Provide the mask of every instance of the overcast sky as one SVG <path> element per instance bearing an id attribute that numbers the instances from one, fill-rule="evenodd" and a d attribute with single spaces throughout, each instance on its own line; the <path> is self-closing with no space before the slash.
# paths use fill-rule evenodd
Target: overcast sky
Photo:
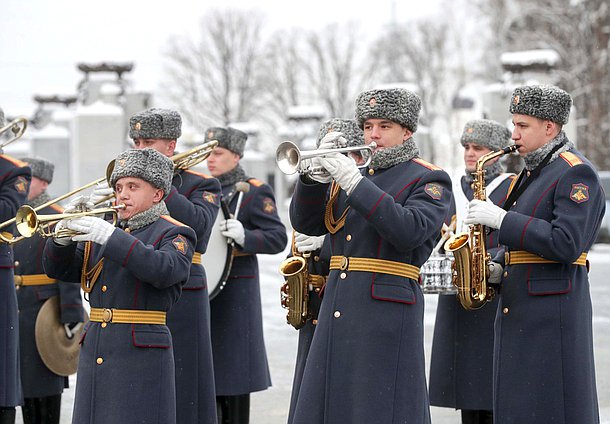
<path id="1" fill-rule="evenodd" d="M 394 19 L 399 22 L 432 13 L 437 0 L 378 0 L 374 2 L 319 0 L 298 1 L 282 0 L 224 0 L 220 3 L 201 0 L 173 0 L 161 2 L 138 0 L 104 0 L 95 2 L 84 0 L 2 0 L 0 6 L 0 104 L 8 115 L 24 114 L 29 116 L 35 107 L 32 98 L 35 94 L 75 94 L 76 86 L 82 75 L 76 68 L 77 62 L 131 61 L 135 63 L 134 71 L 130 74 L 136 90 L 154 91 L 158 89 L 163 67 L 162 51 L 171 35 L 185 35 L 195 33 L 201 19 L 207 10 L 214 7 L 252 9 L 253 5 L 264 14 L 269 29 L 296 27 L 320 28 L 332 22 L 359 21 L 362 28 L 372 32 Z"/>

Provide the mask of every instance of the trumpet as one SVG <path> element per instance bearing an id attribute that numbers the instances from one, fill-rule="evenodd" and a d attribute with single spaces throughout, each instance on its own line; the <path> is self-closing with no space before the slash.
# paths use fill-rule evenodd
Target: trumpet
<path id="1" fill-rule="evenodd" d="M 106 177 L 102 177 L 62 195 L 57 197 L 42 204 L 32 210 L 36 212 L 61 201 L 77 193 L 93 186 L 105 180 L 110 181 L 110 177 L 114 168 L 114 160 L 112 160 L 107 167 L 106 173 Z M 21 240 L 21 238 L 10 238 L 3 233 L 0 233 L 0 242 L 12 244 Z M 15 217 L 0 223 L 0 229 L 4 228 L 13 224 L 16 222 L 17 217 Z"/>
<path id="2" fill-rule="evenodd" d="M 0 150 L 6 146 L 20 138 L 24 133 L 27 127 L 27 119 L 23 117 L 18 117 L 0 129 L 0 136 L 9 130 L 13 133 L 13 137 L 6 141 L 0 145 Z"/>
<path id="3" fill-rule="evenodd" d="M 319 149 L 307 151 L 301 151 L 295 143 L 288 141 L 284 141 L 278 147 L 276 151 L 276 162 L 280 170 L 285 174 L 290 175 L 298 172 L 299 174 L 311 176 L 311 175 L 328 176 L 328 172 L 324 169 L 320 167 L 315 167 L 311 165 L 311 159 L 317 157 L 324 157 L 331 154 L 338 153 L 342 153 L 359 152 L 361 156 L 366 157 L 365 163 L 358 165 L 358 168 L 364 168 L 368 166 L 371 160 L 373 151 L 377 146 L 375 142 L 372 142 L 368 145 L 357 146 L 329 149 Z M 365 151 L 369 153 L 366 155 L 362 154 Z"/>
<path id="4" fill-rule="evenodd" d="M 188 169 L 207 159 L 219 142 L 216 140 L 212 140 L 197 147 L 195 147 L 188 151 L 172 156 L 171 159 L 174 163 L 175 171 Z"/>
<path id="5" fill-rule="evenodd" d="M 116 225 L 118 217 L 118 211 L 125 208 L 125 205 L 119 205 L 107 208 L 99 208 L 81 212 L 44 215 L 38 215 L 34 209 L 28 205 L 24 205 L 17 210 L 16 221 L 16 227 L 21 236 L 27 238 L 33 236 L 36 232 L 44 238 L 51 237 L 55 238 L 68 237 L 72 237 L 79 234 L 78 232 L 65 228 L 51 228 L 55 224 L 64 219 L 72 219 L 87 216 L 104 215 L 107 213 L 113 213 L 113 225 Z"/>

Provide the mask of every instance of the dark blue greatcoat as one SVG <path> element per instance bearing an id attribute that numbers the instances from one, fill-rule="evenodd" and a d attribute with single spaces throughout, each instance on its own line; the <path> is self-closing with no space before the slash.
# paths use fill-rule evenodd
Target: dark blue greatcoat
<path id="1" fill-rule="evenodd" d="M 166 325 L 102 323 L 89 321 L 82 336 L 76 388 L 73 422 L 80 424 L 176 423 L 176 403 L 174 365 L 171 333 Z M 167 311 L 177 302 L 182 286 L 188 279 L 196 238 L 192 229 L 167 216 L 130 233 L 116 228 L 105 246 L 93 244 L 88 270 L 104 257 L 103 271 L 89 295 L 91 308 Z M 66 281 L 80 281 L 83 258 L 83 243 L 60 246 L 49 239 L 45 247 L 43 263 L 48 276 Z"/>
<path id="2" fill-rule="evenodd" d="M 426 382 L 423 337 L 424 296 L 417 280 L 378 272 L 340 271 L 331 269 L 325 289 L 318 322 L 307 360 L 294 415 L 293 423 L 430 423 Z M 365 174 L 350 196 L 341 190 L 334 212 L 335 219 L 349 206 L 345 225 L 331 237 L 331 255 L 380 259 L 421 266 L 430 254 L 449 208 L 451 196 L 451 180 L 444 171 L 419 159 L 412 159 L 389 168 Z M 290 207 L 290 217 L 295 230 L 307 234 L 322 234 L 327 232 L 324 219 L 327 184 L 306 185 L 299 180 Z"/>
<path id="3" fill-rule="evenodd" d="M 292 422 L 295 407 L 298 396 L 309 351 L 317 323 L 320 306 L 323 292 L 319 289 L 309 290 L 309 295 L 308 310 L 311 317 L 299 331 L 296 362 L 291 397 L 288 419 L 288 423 Z M 327 276 L 329 272 L 330 258 L 330 239 L 328 235 L 321 249 L 311 252 L 308 271 L 312 275 L 318 275 Z"/>
<path id="4" fill-rule="evenodd" d="M 454 295 L 440 295 L 438 301 L 432 348 L 430 372 L 430 405 L 470 410 L 493 410 L 492 388 L 494 323 L 498 302 L 498 296 L 478 310 L 472 311 L 464 309 Z M 503 205 L 513 178 L 508 177 L 488 197 L 496 205 Z M 486 238 L 486 247 L 492 258 L 499 248 L 498 231 L 490 231 Z M 462 176 L 461 187 L 468 201 L 473 199 L 473 191 L 470 184 Z"/>
<path id="5" fill-rule="evenodd" d="M 495 324 L 494 369 L 494 424 L 522 423 L 590 424 L 599 422 L 594 363 L 592 328 L 592 310 L 587 267 L 571 264 L 584 252 L 588 252 L 595 240 L 605 208 L 604 194 L 594 166 L 576 150 L 570 150 L 551 162 L 522 194 L 503 220 L 499 232 L 499 240 L 507 251 L 522 250 L 559 263 L 543 264 L 518 264 L 506 266 L 501 288 L 501 297 Z M 501 260 L 504 256 L 498 255 L 496 260 Z"/>
<path id="6" fill-rule="evenodd" d="M 35 326 L 39 311 L 46 300 L 54 296 L 58 296 L 60 307 L 60 323 L 67 323 L 84 322 L 84 316 L 80 288 L 77 284 L 59 281 L 49 284 L 17 287 L 17 295 L 19 307 L 21 378 L 23 389 L 24 398 L 37 398 L 58 395 L 62 393 L 68 382 L 67 377 L 59 376 L 47 368 L 40 356 L 36 345 L 35 332 Z M 14 245 L 15 267 L 15 275 L 38 275 L 45 274 L 43 269 L 42 258 L 46 240 L 36 233 L 31 238 L 26 238 Z M 63 208 L 53 205 L 36 211 L 41 215 L 63 213 Z"/>
<path id="7" fill-rule="evenodd" d="M 270 186 L 256 179 L 248 179 L 250 186 L 249 192 L 244 194 L 238 218 L 245 228 L 245 240 L 243 248 L 236 245 L 237 255 L 234 259 L 229 277 L 223 290 L 211 301 L 212 331 L 212 341 L 217 395 L 222 396 L 240 395 L 267 389 L 271 383 L 263 335 L 262 312 L 258 264 L 256 253 L 273 254 L 281 252 L 285 248 L 287 241 L 286 230 L 277 213 L 273 191 Z M 232 196 L 234 184 L 222 186 L 223 196 L 229 200 L 230 211 L 234 212 L 238 196 Z"/>
<path id="8" fill-rule="evenodd" d="M 168 325 L 172 334 L 176 374 L 177 424 L 215 423 L 217 419 L 210 326 L 210 307 L 205 270 L 201 264 L 192 264 L 188 282 L 183 288 L 181 297 L 168 315 Z M 189 170 L 176 173 L 173 179 L 173 189 L 165 201 L 171 216 L 194 229 L 197 235 L 196 252 L 205 253 L 209 238 L 220 206 L 220 184 L 215 178 Z"/>
<path id="9" fill-rule="evenodd" d="M 17 299 L 14 284 L 14 263 L 12 247 L 8 244 L 0 242 L 0 407 L 13 407 L 22 404 L 22 391 L 20 375 L 19 354 L 19 331 Z M 25 202 L 31 179 L 31 170 L 25 163 L 4 155 L 0 155 L 0 221 L 4 222 L 15 217 L 17 210 Z M 10 228 L 6 227 L 0 230 L 5 233 L 8 238 L 12 237 L 8 232 Z"/>

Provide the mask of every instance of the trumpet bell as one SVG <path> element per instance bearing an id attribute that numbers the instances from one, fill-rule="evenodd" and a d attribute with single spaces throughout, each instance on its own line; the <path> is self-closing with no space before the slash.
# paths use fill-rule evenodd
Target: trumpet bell
<path id="1" fill-rule="evenodd" d="M 113 225 L 116 225 L 117 218 L 119 209 L 124 209 L 125 205 L 119 205 L 107 208 L 98 208 L 87 211 L 72 213 L 68 213 L 44 215 L 38 215 L 35 210 L 28 205 L 20 206 L 15 219 L 18 232 L 24 237 L 30 237 L 37 233 L 44 237 L 51 237 L 55 238 L 62 237 L 71 237 L 79 234 L 78 232 L 65 228 L 50 228 L 63 219 L 72 219 L 87 216 L 103 215 L 107 213 L 112 213 L 114 220 Z"/>
<path id="2" fill-rule="evenodd" d="M 301 161 L 301 156 L 298 148 L 295 143 L 288 141 L 283 141 L 278 147 L 276 151 L 276 161 L 279 168 L 283 173 L 287 175 L 291 175 L 297 172 L 299 165 Z"/>
<path id="3" fill-rule="evenodd" d="M 19 117 L 12 121 L 0 129 L 0 136 L 9 131 L 13 133 L 13 136 L 2 144 L 0 146 L 0 150 L 18 139 L 23 135 L 27 128 L 27 119 L 23 117 Z"/>
<path id="4" fill-rule="evenodd" d="M 307 151 L 299 149 L 295 143 L 289 141 L 285 141 L 280 144 L 276 150 L 276 162 L 280 170 L 285 174 L 290 175 L 297 172 L 307 175 L 329 175 L 325 169 L 312 166 L 312 159 L 318 157 L 324 157 L 338 153 L 346 154 L 350 153 L 359 154 L 363 157 L 365 152 L 368 152 L 367 157 L 364 163 L 358 165 L 358 168 L 364 168 L 369 165 L 372 158 L 372 153 L 377 146 L 375 142 L 372 142 L 368 145 L 354 146 L 350 147 L 326 149 L 319 149 Z"/>
<path id="5" fill-rule="evenodd" d="M 33 208 L 28 205 L 24 205 L 17 210 L 16 219 L 16 226 L 18 231 L 22 236 L 26 237 L 30 237 L 37 231 L 38 227 L 38 222 L 37 215 Z"/>

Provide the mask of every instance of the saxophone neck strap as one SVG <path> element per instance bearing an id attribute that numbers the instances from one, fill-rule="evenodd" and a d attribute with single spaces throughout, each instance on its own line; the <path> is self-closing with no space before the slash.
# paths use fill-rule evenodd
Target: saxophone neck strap
<path id="1" fill-rule="evenodd" d="M 547 154 L 539 165 L 535 169 L 530 172 L 525 181 L 521 184 L 523 179 L 526 174 L 526 169 L 522 170 L 515 184 L 503 206 L 504 210 L 508 211 L 527 188 L 538 176 L 542 170 L 549 162 L 553 154 L 562 147 L 563 147 L 565 143 L 559 143 Z"/>

